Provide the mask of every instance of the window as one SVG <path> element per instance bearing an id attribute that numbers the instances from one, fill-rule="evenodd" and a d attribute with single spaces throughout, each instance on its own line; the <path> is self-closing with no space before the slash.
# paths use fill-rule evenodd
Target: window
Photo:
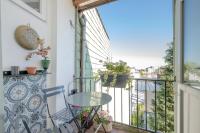
<path id="1" fill-rule="evenodd" d="M 10 0 L 20 7 L 32 14 L 40 19 L 45 21 L 46 19 L 46 15 L 47 11 L 46 13 L 47 0 Z"/>
<path id="2" fill-rule="evenodd" d="M 41 11 L 40 7 L 41 9 L 41 0 L 22 0 L 22 1 L 35 10 L 40 13 Z"/>
<path id="3" fill-rule="evenodd" d="M 195 84 L 200 85 L 200 0 L 184 0 L 184 36 L 184 60 L 184 80 L 185 82 Z"/>

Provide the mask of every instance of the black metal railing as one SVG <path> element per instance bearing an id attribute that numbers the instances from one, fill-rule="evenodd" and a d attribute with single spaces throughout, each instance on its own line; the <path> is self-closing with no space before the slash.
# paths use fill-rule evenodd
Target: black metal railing
<path id="1" fill-rule="evenodd" d="M 174 101 L 173 97 L 174 93 L 173 86 L 174 82 L 172 81 L 156 79 L 139 79 L 133 78 L 131 83 L 126 88 L 104 87 L 102 84 L 100 79 L 94 78 L 76 78 L 76 83 L 78 83 L 78 86 L 81 85 L 83 91 L 97 91 L 107 93 L 112 96 L 112 100 L 109 104 L 102 107 L 103 110 L 107 110 L 113 118 L 114 122 L 122 124 L 127 125 L 143 130 L 150 132 L 157 133 L 164 133 L 173 132 L 174 128 L 173 117 Z"/>

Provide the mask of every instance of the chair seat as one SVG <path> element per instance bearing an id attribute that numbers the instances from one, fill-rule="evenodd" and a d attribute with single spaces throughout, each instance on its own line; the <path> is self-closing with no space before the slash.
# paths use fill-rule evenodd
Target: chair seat
<path id="1" fill-rule="evenodd" d="M 65 108 L 55 113 L 51 116 L 53 120 L 57 121 L 61 121 L 59 123 L 61 122 L 62 124 L 65 123 L 69 123 L 74 119 L 72 115 L 72 114 L 68 108 Z M 80 113 L 81 112 L 81 108 L 72 108 L 72 111 L 75 117 L 77 118 L 77 117 Z"/>

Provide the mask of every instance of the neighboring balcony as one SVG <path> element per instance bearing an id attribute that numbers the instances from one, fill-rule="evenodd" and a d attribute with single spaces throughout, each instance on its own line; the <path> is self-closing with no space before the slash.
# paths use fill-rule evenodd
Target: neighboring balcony
<path id="1" fill-rule="evenodd" d="M 118 88 L 107 86 L 109 87 L 104 87 L 100 79 L 90 78 L 79 78 L 75 80 L 79 85 L 81 82 L 83 91 L 97 91 L 107 93 L 112 96 L 112 100 L 109 104 L 102 107 L 102 110 L 107 110 L 113 118 L 114 126 L 115 128 L 119 128 L 125 131 L 129 132 L 133 132 L 136 130 L 145 131 L 155 133 L 170 133 L 174 132 L 174 81 L 165 80 L 159 79 L 150 79 L 132 78 L 132 82 L 125 88 Z"/>

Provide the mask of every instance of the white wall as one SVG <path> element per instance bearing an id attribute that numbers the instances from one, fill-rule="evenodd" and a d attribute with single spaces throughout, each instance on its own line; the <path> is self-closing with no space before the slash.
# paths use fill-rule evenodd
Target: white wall
<path id="1" fill-rule="evenodd" d="M 36 56 L 29 61 L 25 60 L 26 56 L 30 51 L 26 50 L 22 48 L 16 43 L 14 35 L 15 30 L 17 26 L 21 25 L 25 25 L 30 23 L 31 27 L 37 31 L 41 38 L 45 38 L 46 45 L 48 45 L 52 48 L 50 52 L 51 65 L 49 70 L 52 74 L 48 75 L 48 87 L 59 85 L 64 85 L 66 89 L 68 84 L 73 79 L 74 69 L 74 61 L 75 31 L 74 27 L 75 23 L 75 9 L 73 5 L 72 0 L 47 0 L 47 9 L 45 9 L 47 12 L 46 22 L 40 19 L 9 0 L 0 0 L 1 4 L 1 28 L 2 26 L 1 33 L 2 33 L 0 37 L 2 38 L 1 43 L 2 49 L 0 46 L 0 60 L 2 55 L 2 63 L 0 62 L 0 73 L 1 71 L 1 63 L 4 71 L 10 70 L 10 67 L 15 65 L 20 66 L 21 70 L 25 70 L 27 66 L 35 66 L 41 68 L 40 62 L 41 58 Z M 56 104 L 57 108 L 64 107 L 58 100 L 52 99 L 50 104 Z M 0 88 L 2 88 L 1 83 L 2 85 L 2 74 L 0 77 Z M 70 26 L 70 20 L 73 23 Z"/>
<path id="2" fill-rule="evenodd" d="M 75 31 L 74 27 L 75 23 L 75 9 L 71 0 L 58 0 L 57 3 L 57 15 L 56 13 L 57 19 L 56 18 L 57 28 L 56 37 L 57 35 L 56 43 L 57 41 L 56 49 L 56 53 L 57 57 L 56 58 L 56 62 L 53 62 L 57 64 L 56 67 L 56 84 L 59 85 L 64 85 L 67 91 L 67 89 L 68 83 L 72 81 L 73 80 L 74 70 L 74 64 L 75 40 Z M 60 104 L 60 100 L 57 100 L 57 105 L 56 103 L 57 108 L 63 108 L 62 104 Z M 72 25 L 70 25 L 70 20 L 72 23 Z"/>
<path id="3" fill-rule="evenodd" d="M 45 38 L 46 43 L 49 44 L 47 28 L 48 22 L 45 22 L 39 19 L 9 0 L 2 0 L 2 42 L 3 62 L 3 70 L 10 70 L 10 66 L 15 66 L 13 65 L 19 66 L 23 70 L 28 66 L 35 66 L 40 67 L 39 60 L 38 56 L 30 61 L 25 61 L 26 55 L 31 51 L 26 50 L 22 48 L 16 43 L 14 35 L 15 29 L 20 25 L 25 25 L 29 23 L 38 33 L 41 37 L 41 38 Z"/>
<path id="4" fill-rule="evenodd" d="M 9 0 L 2 0 L 2 38 L 3 70 L 10 70 L 10 66 L 14 66 L 15 65 L 20 66 L 21 70 L 25 70 L 27 66 L 36 66 L 41 69 L 40 61 L 41 57 L 34 56 L 34 58 L 29 61 L 25 60 L 26 56 L 30 51 L 26 50 L 22 48 L 16 43 L 14 35 L 15 30 L 17 26 L 21 25 L 25 25 L 30 23 L 31 27 L 37 31 L 41 38 L 44 38 L 46 43 L 45 45 L 50 45 L 52 48 L 50 52 L 50 57 L 52 60 L 52 73 L 55 74 L 56 72 L 56 82 L 54 81 L 56 85 L 63 84 L 66 86 L 68 81 L 72 80 L 74 72 L 74 49 L 75 35 L 73 27 L 70 24 L 70 19 L 74 25 L 74 20 L 75 10 L 73 4 L 71 0 L 47 0 L 47 19 L 48 20 L 44 21 L 33 15 Z"/>
<path id="5" fill-rule="evenodd" d="M 65 80 L 72 81 L 74 72 L 74 61 L 75 43 L 75 31 L 74 27 L 75 23 L 75 10 L 73 6 L 73 4 L 71 0 L 58 0 L 57 3 L 57 10 L 58 8 L 57 17 L 57 84 L 63 84 L 64 82 L 66 86 L 67 85 L 65 82 L 67 81 Z M 70 21 L 72 21 L 73 26 L 70 25 Z"/>
<path id="6" fill-rule="evenodd" d="M 3 119 L 2 119 L 4 115 L 4 96 L 3 93 L 4 95 L 3 91 L 4 93 L 3 88 L 3 77 L 1 73 L 2 73 L 2 41 L 1 36 L 2 30 L 1 25 L 1 21 L 0 22 L 0 132 L 4 132 L 3 123 Z M 2 21 L 1 16 L 2 16 L 1 13 L 2 12 L 1 8 L 2 10 L 1 5 L 1 0 L 0 2 L 0 21 L 1 19 Z"/>

